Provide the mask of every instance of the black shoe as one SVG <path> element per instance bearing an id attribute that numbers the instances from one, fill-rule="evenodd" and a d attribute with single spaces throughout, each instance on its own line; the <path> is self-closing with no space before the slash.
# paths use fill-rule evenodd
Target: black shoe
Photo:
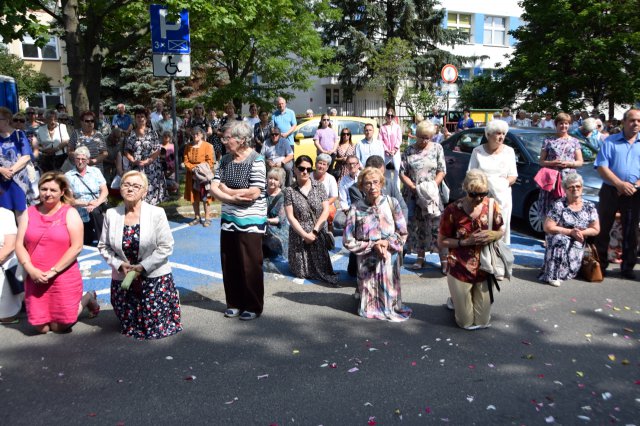
<path id="1" fill-rule="evenodd" d="M 631 280 L 635 280 L 636 279 L 636 275 L 634 271 L 635 270 L 628 269 L 630 270 L 622 270 L 621 272 L 622 278 Z"/>

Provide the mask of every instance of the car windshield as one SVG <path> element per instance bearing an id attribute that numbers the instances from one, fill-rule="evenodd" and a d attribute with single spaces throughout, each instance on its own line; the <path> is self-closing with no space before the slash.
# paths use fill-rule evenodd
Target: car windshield
<path id="1" fill-rule="evenodd" d="M 549 132 L 534 132 L 528 133 L 526 132 L 518 133 L 517 136 L 522 142 L 526 149 L 537 162 L 539 159 L 541 150 L 544 140 L 556 137 L 556 133 L 551 131 Z M 596 157 L 597 153 L 594 149 L 585 144 L 583 141 L 579 141 L 582 149 L 583 160 L 585 163 L 594 161 Z"/>

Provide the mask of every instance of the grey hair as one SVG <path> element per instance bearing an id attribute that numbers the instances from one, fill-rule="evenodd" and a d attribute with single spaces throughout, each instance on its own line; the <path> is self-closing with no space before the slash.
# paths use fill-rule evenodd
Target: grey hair
<path id="1" fill-rule="evenodd" d="M 199 126 L 195 126 L 192 130 L 192 131 L 194 135 L 197 133 L 201 133 L 206 140 L 206 133 L 203 128 Z"/>
<path id="2" fill-rule="evenodd" d="M 278 178 L 277 179 L 280 185 L 280 189 L 284 187 L 286 177 L 286 173 L 284 169 L 280 167 L 272 167 L 267 174 L 267 179 L 268 179 L 272 177 Z"/>
<path id="3" fill-rule="evenodd" d="M 493 135 L 499 132 L 505 134 L 509 131 L 509 126 L 506 122 L 502 120 L 497 120 L 495 119 L 489 122 L 488 122 L 485 128 L 485 136 Z"/>
<path id="4" fill-rule="evenodd" d="M 307 109 L 306 112 L 307 115 L 313 115 L 314 113 L 312 109 Z"/>
<path id="5" fill-rule="evenodd" d="M 567 175 L 567 177 L 562 180 L 562 185 L 565 190 L 569 188 L 571 186 L 576 183 L 583 185 L 583 179 L 581 175 L 577 173 L 571 173 Z"/>
<path id="6" fill-rule="evenodd" d="M 332 159 L 330 155 L 323 153 L 321 154 L 319 154 L 316 158 L 316 165 L 318 161 L 322 161 L 326 163 L 328 164 L 326 165 L 330 165 L 332 161 Z"/>
<path id="7" fill-rule="evenodd" d="M 584 119 L 582 122 L 582 126 L 585 131 L 590 132 L 591 132 L 597 128 L 596 118 L 589 117 L 591 118 Z"/>
<path id="8" fill-rule="evenodd" d="M 86 156 L 87 159 L 90 159 L 91 157 L 90 151 L 87 147 L 83 145 L 76 148 L 75 152 L 74 150 L 74 154 L 77 158 L 78 155 L 82 155 Z"/>
<path id="9" fill-rule="evenodd" d="M 462 186 L 464 191 L 468 193 L 471 192 L 481 192 L 488 191 L 489 188 L 488 183 L 488 179 L 486 175 L 482 170 L 478 169 L 470 169 L 466 174 Z"/>
<path id="10" fill-rule="evenodd" d="M 51 118 L 53 116 L 58 117 L 58 113 L 57 111 L 52 109 L 47 109 L 44 114 L 44 118 L 47 119 Z"/>
<path id="11" fill-rule="evenodd" d="M 329 110 L 329 114 L 333 116 L 336 116 L 337 114 L 337 110 L 336 108 L 332 108 Z"/>
<path id="12" fill-rule="evenodd" d="M 225 133 L 229 131 L 231 137 L 242 140 L 242 145 L 247 147 L 253 136 L 253 131 L 247 123 L 243 121 L 235 120 L 231 120 L 222 128 L 222 132 Z"/>

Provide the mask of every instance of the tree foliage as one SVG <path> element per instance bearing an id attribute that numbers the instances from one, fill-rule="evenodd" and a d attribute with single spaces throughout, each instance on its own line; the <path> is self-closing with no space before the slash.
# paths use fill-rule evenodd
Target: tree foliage
<path id="1" fill-rule="evenodd" d="M 473 80 L 462 83 L 458 93 L 457 105 L 458 109 L 462 109 L 466 108 L 473 109 L 483 109 L 500 108 L 513 104 L 514 100 L 513 96 L 509 94 L 509 90 L 505 91 L 503 82 L 493 78 L 491 75 L 485 74 L 484 75 L 476 76 Z"/>
<path id="2" fill-rule="evenodd" d="M 51 91 L 50 78 L 34 69 L 31 65 L 26 64 L 20 57 L 9 53 L 5 47 L 0 46 L 0 75 L 6 75 L 14 78 L 18 87 L 19 95 L 25 98 L 29 98 L 39 93 Z"/>
<path id="3" fill-rule="evenodd" d="M 333 20 L 338 15 L 329 6 L 327 0 L 265 0 L 257 2 L 253 0 L 235 0 L 226 2 L 214 12 L 211 2 L 194 2 L 189 6 L 191 23 L 191 36 L 194 60 L 206 65 L 206 86 L 213 88 L 204 96 L 207 104 L 219 106 L 232 99 L 238 109 L 243 102 L 256 102 L 263 105 L 271 103 L 277 95 L 290 96 L 292 89 L 305 89 L 310 87 L 310 78 L 315 75 L 327 75 L 336 70 L 330 63 L 333 53 L 331 48 L 324 46 L 317 30 L 319 22 Z"/>
<path id="4" fill-rule="evenodd" d="M 561 109 L 566 110 L 584 106 L 585 102 L 597 107 L 608 101 L 611 113 L 614 104 L 630 104 L 640 96 L 640 75 L 637 71 L 640 66 L 640 32 L 640 16 L 638 12 L 639 0 L 522 0 L 522 6 L 525 12 L 522 16 L 525 25 L 510 33 L 518 40 L 510 63 L 506 66 L 503 81 L 505 87 L 512 88 L 511 92 L 526 101 L 530 108 L 541 110 L 558 105 Z"/>
<path id="5" fill-rule="evenodd" d="M 481 57 L 462 57 L 443 50 L 441 46 L 453 46 L 464 43 L 468 36 L 460 32 L 445 29 L 442 25 L 445 14 L 444 9 L 436 8 L 438 2 L 434 0 L 336 0 L 331 3 L 342 13 L 342 19 L 325 23 L 324 39 L 326 43 L 337 43 L 335 62 L 341 66 L 339 77 L 346 97 L 350 97 L 358 90 L 366 86 L 368 82 L 376 77 L 375 58 L 388 57 L 387 46 L 401 40 L 405 43 L 410 61 L 407 77 L 419 85 L 430 79 L 436 79 L 440 68 L 448 62 L 458 66 Z M 398 86 L 398 80 L 392 78 L 387 81 L 387 103 L 390 107 L 395 104 Z"/>
<path id="6" fill-rule="evenodd" d="M 399 102 L 400 105 L 405 106 L 411 115 L 419 113 L 425 116 L 430 111 L 432 107 L 437 105 L 438 99 L 432 87 L 419 88 L 413 87 L 407 87 L 404 92 Z"/>

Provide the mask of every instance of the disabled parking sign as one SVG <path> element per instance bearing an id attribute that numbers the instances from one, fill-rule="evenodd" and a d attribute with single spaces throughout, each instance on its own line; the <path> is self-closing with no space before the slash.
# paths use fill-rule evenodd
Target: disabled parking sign
<path id="1" fill-rule="evenodd" d="M 174 22 L 167 22 L 168 9 L 162 5 L 151 4 L 150 7 L 150 21 L 153 57 L 153 72 L 156 77 L 190 77 L 190 42 L 189 19 L 188 11 L 184 8 L 180 13 L 178 19 Z"/>

